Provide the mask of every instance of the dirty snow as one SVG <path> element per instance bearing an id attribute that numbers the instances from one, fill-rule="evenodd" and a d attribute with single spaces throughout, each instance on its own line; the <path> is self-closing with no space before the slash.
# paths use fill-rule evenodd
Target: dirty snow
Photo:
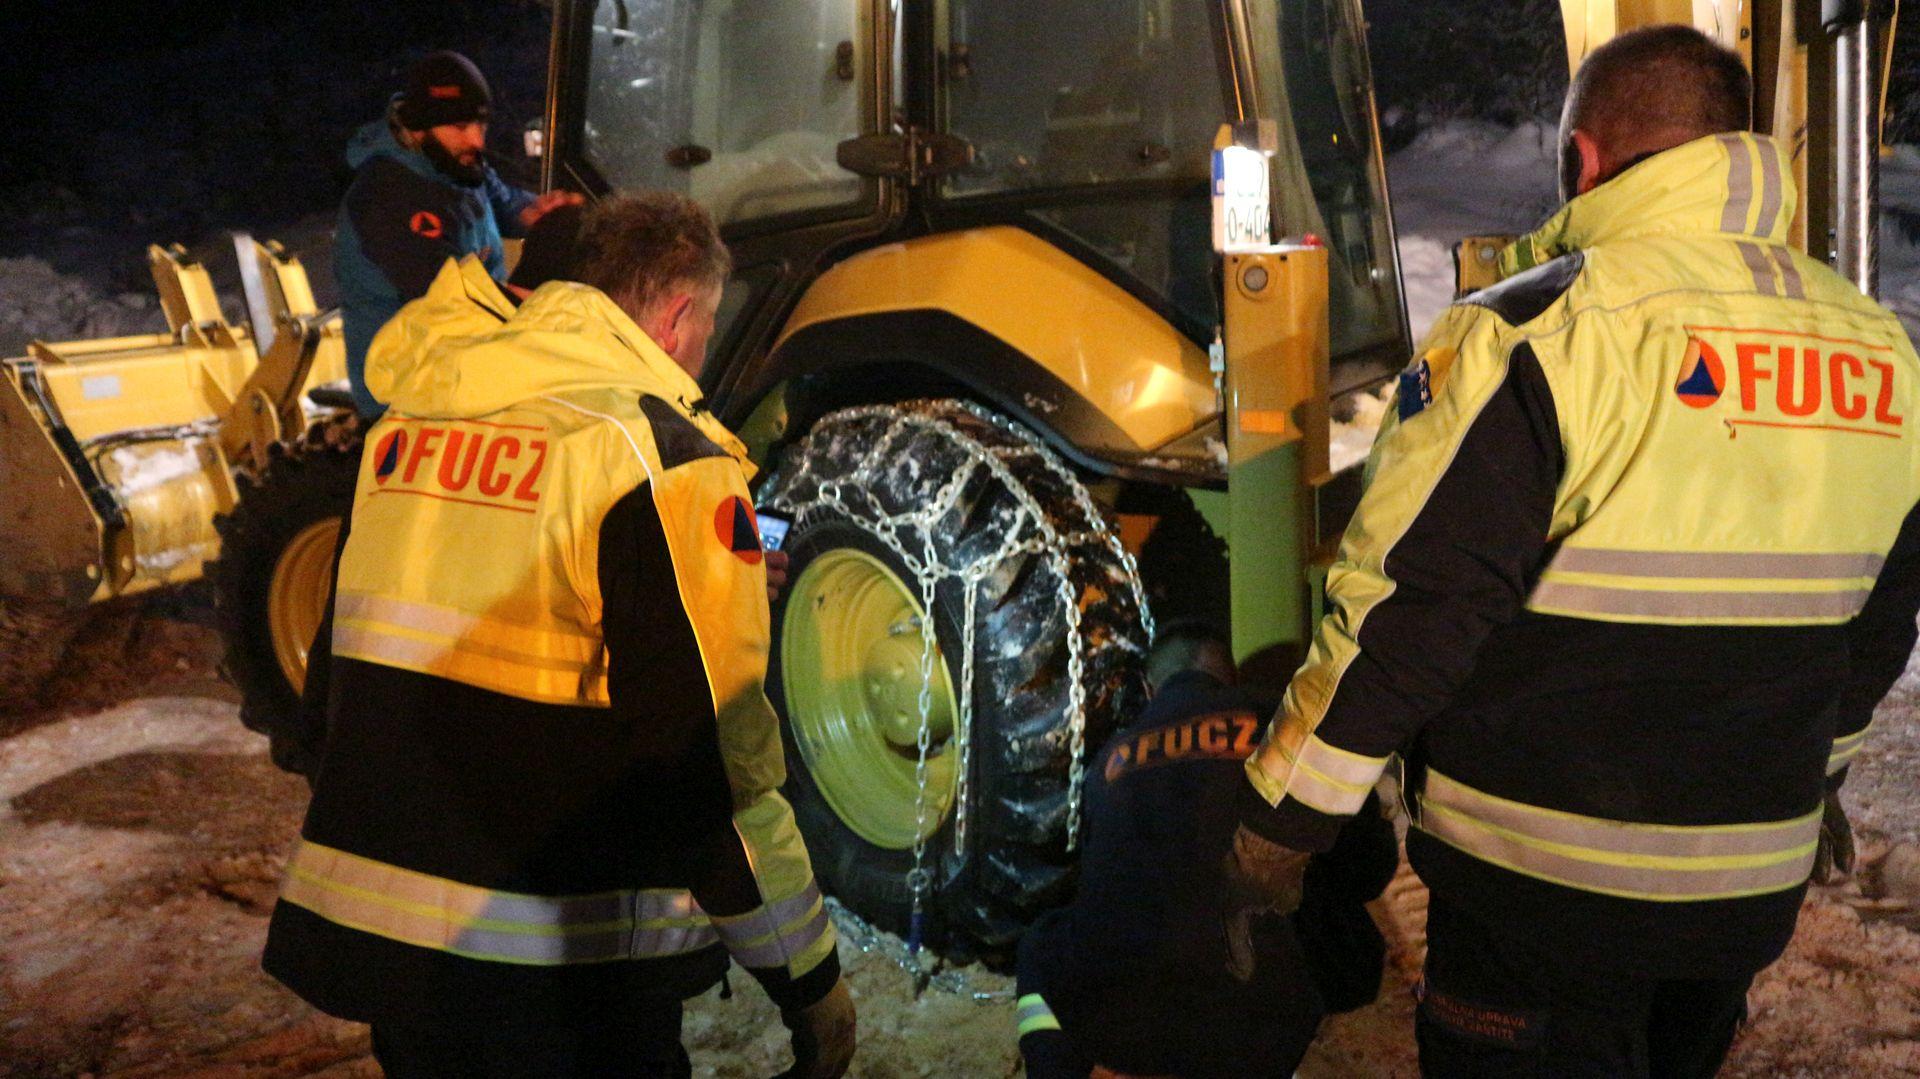
<path id="1" fill-rule="evenodd" d="M 1558 207 L 1555 132 L 1551 126 L 1535 122 L 1508 128 L 1477 121 L 1461 121 L 1428 128 L 1388 162 L 1410 322 L 1418 338 L 1452 299 L 1452 244 L 1468 235 L 1524 234 L 1545 220 Z M 1920 146 L 1902 144 L 1882 160 L 1881 297 L 1904 320 L 1910 335 L 1920 336 Z"/>
<path id="2" fill-rule="evenodd" d="M 1371 392 L 1357 393 L 1341 400 L 1340 406 L 1349 412 L 1344 416 L 1337 415 L 1330 421 L 1330 468 L 1335 473 L 1364 463 L 1371 450 L 1393 391 L 1393 383 L 1388 383 Z"/>
<path id="3" fill-rule="evenodd" d="M 106 297 L 84 278 L 60 273 L 40 258 L 0 258 L 0 358 L 24 355 L 27 343 L 32 340 L 57 341 L 123 336 L 166 331 L 165 321 L 154 294 L 128 292 Z"/>
<path id="4" fill-rule="evenodd" d="M 106 454 L 111 465 L 112 486 L 123 497 L 128 497 L 200 472 L 205 465 L 201 448 L 208 440 L 204 438 L 188 438 L 176 442 L 141 444 L 118 447 Z"/>

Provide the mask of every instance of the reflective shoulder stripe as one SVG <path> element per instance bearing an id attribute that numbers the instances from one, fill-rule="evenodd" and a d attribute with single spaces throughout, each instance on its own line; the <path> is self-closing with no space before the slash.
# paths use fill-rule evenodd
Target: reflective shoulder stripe
<path id="1" fill-rule="evenodd" d="M 1785 246 L 1774 246 L 1769 248 L 1770 254 L 1780 273 L 1786 296 L 1791 299 L 1806 299 L 1804 281 L 1793 261 L 1791 250 Z"/>
<path id="2" fill-rule="evenodd" d="M 1386 757 L 1368 757 L 1332 746 L 1314 734 L 1308 734 L 1290 746 L 1289 732 L 1276 733 L 1258 751 L 1249 765 L 1262 771 L 1289 796 L 1320 812 L 1337 816 L 1357 813 L 1388 763 Z"/>
<path id="3" fill-rule="evenodd" d="M 1836 738 L 1833 742 L 1825 774 L 1831 776 L 1848 766 L 1864 747 L 1870 727 L 1847 736 Z"/>
<path id="4" fill-rule="evenodd" d="M 1784 183 L 1782 173 L 1782 163 L 1779 155 L 1777 143 L 1770 139 L 1752 139 L 1753 144 L 1760 166 L 1762 177 L 1762 191 L 1760 207 L 1751 233 L 1758 237 L 1766 238 L 1772 235 L 1784 201 Z"/>
<path id="5" fill-rule="evenodd" d="M 332 642 L 334 654 L 440 677 L 529 700 L 574 706 L 605 707 L 609 701 L 599 639 L 555 630 L 516 626 L 451 608 L 342 589 L 337 596 Z"/>
<path id="6" fill-rule="evenodd" d="M 403 943 L 486 961 L 546 966 L 680 955 L 711 946 L 719 937 L 686 890 L 653 889 L 566 896 L 539 896 L 486 889 L 383 863 L 303 839 L 290 861 L 281 899 L 345 927 Z"/>
<path id="7" fill-rule="evenodd" d="M 1019 998 L 1016 1007 L 1019 1036 L 1023 1037 L 1032 1033 L 1049 1030 L 1056 1031 L 1061 1030 L 1061 1025 L 1042 996 L 1038 994 L 1027 994 Z"/>
<path id="8" fill-rule="evenodd" d="M 1727 233 L 1745 233 L 1752 203 L 1754 186 L 1751 154 L 1747 141 L 1737 134 L 1724 134 L 1718 138 L 1728 153 L 1729 167 L 1727 182 L 1728 197 L 1722 211 L 1720 230 Z"/>
<path id="9" fill-rule="evenodd" d="M 1490 795 L 1430 769 L 1419 802 L 1418 828 L 1469 855 L 1521 874 L 1580 890 L 1633 899 L 1662 902 L 1714 900 L 1771 893 L 1802 884 L 1811 872 L 1821 819 L 1821 809 L 1787 820 L 1734 825 L 1676 826 L 1616 821 L 1539 807 Z"/>
<path id="10" fill-rule="evenodd" d="M 1774 139 L 1745 133 L 1725 133 L 1716 137 L 1728 156 L 1727 199 L 1723 205 L 1719 226 L 1722 233 L 1747 235 L 1772 240 L 1778 239 L 1786 223 L 1782 218 L 1782 210 L 1787 208 L 1787 178 L 1778 143 Z M 1756 178 L 1759 197 L 1757 211 L 1755 207 Z"/>
<path id="11" fill-rule="evenodd" d="M 1528 603 L 1529 609 L 1545 613 L 1637 621 L 1770 624 L 1833 624 L 1853 618 L 1864 604 L 1885 558 L 1875 552 L 1692 552 L 1568 547 L 1562 547 L 1547 567 Z"/>
<path id="12" fill-rule="evenodd" d="M 1753 279 L 1755 291 L 1767 296 L 1778 296 L 1779 292 L 1774 283 L 1774 273 L 1773 264 L 1759 246 L 1749 241 L 1742 240 L 1735 242 L 1740 254 Z"/>

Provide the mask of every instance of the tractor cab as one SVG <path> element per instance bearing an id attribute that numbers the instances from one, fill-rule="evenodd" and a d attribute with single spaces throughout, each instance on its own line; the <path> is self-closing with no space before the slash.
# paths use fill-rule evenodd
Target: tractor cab
<path id="1" fill-rule="evenodd" d="M 740 278 L 729 292 L 714 389 L 757 389 L 735 355 L 766 348 L 807 281 L 833 260 L 887 240 L 994 225 L 1016 226 L 1055 246 L 1140 299 L 1201 349 L 1216 337 L 1222 318 L 1220 277 L 1210 239 L 1211 154 L 1221 124 L 1270 119 L 1279 137 L 1271 157 L 1275 235 L 1325 244 L 1329 254 L 1331 347 L 1337 391 L 1381 377 L 1405 359 L 1406 330 L 1359 3 L 1354 0 L 1265 0 L 1200 4 L 1155 0 L 1071 0 L 1042 4 L 987 0 L 569 0 L 557 15 L 547 182 L 594 192 L 664 188 L 688 194 L 714 213 L 740 257 Z"/>

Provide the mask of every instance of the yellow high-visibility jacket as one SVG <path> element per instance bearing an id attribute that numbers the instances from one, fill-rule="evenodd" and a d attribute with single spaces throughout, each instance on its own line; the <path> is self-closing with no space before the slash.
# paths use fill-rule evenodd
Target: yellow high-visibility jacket
<path id="1" fill-rule="evenodd" d="M 271 925 L 265 967 L 323 1010 L 360 1021 L 553 1021 L 635 996 L 683 998 L 711 986 L 732 954 L 786 1008 L 812 1003 L 838 979 L 833 934 L 790 808 L 777 791 L 786 776 L 777 719 L 762 689 L 770 639 L 765 576 L 742 445 L 700 406 L 697 385 L 600 291 L 554 281 L 515 310 L 452 262 L 382 333 L 370 353 L 368 383 L 391 407 L 367 436 L 353 513 L 307 694 L 324 702 L 326 733 L 312 804 Z"/>
<path id="2" fill-rule="evenodd" d="M 1825 777 L 1839 777 L 1913 646 L 1920 588 L 1920 363 L 1896 319 L 1832 272 L 1784 243 L 1795 200 L 1790 171 L 1769 138 L 1726 133 L 1657 154 L 1576 200 L 1505 255 L 1511 278 L 1450 308 L 1421 344 L 1368 464 L 1368 487 L 1328 579 L 1329 610 L 1264 747 L 1250 762 L 1249 824 L 1283 843 L 1322 849 L 1397 753 L 1406 761 L 1413 864 L 1437 895 L 1583 963 L 1678 976 L 1756 971 L 1784 948 L 1814 855 Z"/>

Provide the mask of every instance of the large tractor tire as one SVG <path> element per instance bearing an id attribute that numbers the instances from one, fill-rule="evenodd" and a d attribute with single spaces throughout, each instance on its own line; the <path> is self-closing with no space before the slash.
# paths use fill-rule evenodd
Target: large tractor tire
<path id="1" fill-rule="evenodd" d="M 359 463 L 359 434 L 356 422 L 345 418 L 330 425 L 317 425 L 299 444 L 274 446 L 268 465 L 256 475 L 239 477 L 240 496 L 233 512 L 215 520 L 222 542 L 220 558 L 210 566 L 217 622 L 224 643 L 223 673 L 242 693 L 241 720 L 248 728 L 268 736 L 273 761 L 287 771 L 308 775 L 312 762 L 298 728 L 299 700 L 306 673 L 307 654 L 329 597 L 340 527 L 350 513 Z"/>
<path id="2" fill-rule="evenodd" d="M 769 694 L 784 716 L 790 796 L 824 888 L 857 914 L 899 934 L 911 931 L 915 836 L 924 838 L 924 940 L 952 955 L 1005 959 L 1020 932 L 1041 913 L 1069 898 L 1075 874 L 1067 835 L 1077 804 L 1073 716 L 1083 716 L 1080 759 L 1089 768 L 1104 737 L 1145 704 L 1144 661 L 1151 634 L 1138 573 L 1084 487 L 1033 434 L 982 408 L 945 400 L 850 409 L 827 416 L 787 452 L 761 492 L 761 507 L 791 516 L 789 587 L 776 605 Z M 922 622 L 929 579 L 937 653 L 924 680 Z M 927 776 L 919 778 L 922 684 L 929 688 Z M 970 679 L 971 725 L 961 722 Z"/>

